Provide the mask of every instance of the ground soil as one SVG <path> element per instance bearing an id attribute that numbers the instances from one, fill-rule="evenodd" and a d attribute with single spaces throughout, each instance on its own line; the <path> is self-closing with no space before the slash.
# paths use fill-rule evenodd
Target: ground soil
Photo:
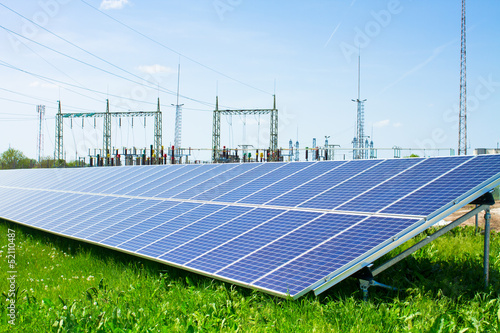
<path id="1" fill-rule="evenodd" d="M 496 232 L 500 232 L 500 201 L 496 201 L 495 205 L 491 206 L 491 217 L 490 224 L 491 230 L 495 230 Z M 469 211 L 474 207 L 472 205 L 468 205 L 445 218 L 445 221 L 453 221 Z M 481 229 L 485 228 L 484 227 L 484 212 L 479 213 L 478 224 Z M 473 217 L 461 224 L 461 226 L 469 225 L 470 226 L 475 226 L 475 217 Z"/>

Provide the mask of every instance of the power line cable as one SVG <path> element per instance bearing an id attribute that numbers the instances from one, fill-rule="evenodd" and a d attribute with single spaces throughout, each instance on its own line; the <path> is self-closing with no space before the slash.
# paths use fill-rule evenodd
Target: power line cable
<path id="1" fill-rule="evenodd" d="M 224 77 L 241 84 L 252 89 L 256 90 L 269 95 L 273 95 L 272 94 L 264 90 L 248 84 L 242 81 L 230 76 L 223 73 L 192 58 L 181 53 L 150 37 L 143 33 L 111 16 L 90 4 L 84 0 L 80 0 L 85 4 L 91 8 L 112 20 L 117 23 L 123 26 L 145 38 L 154 43 L 194 63 L 199 65 Z"/>
<path id="2" fill-rule="evenodd" d="M 26 20 L 47 32 L 52 35 L 62 40 L 76 48 L 104 62 L 109 65 L 143 81 L 144 79 L 131 72 L 116 65 L 79 46 L 49 30 L 33 21 L 7 6 L 1 3 L 0 5 L 10 11 Z M 18 36 L 31 41 L 41 46 L 49 49 L 54 52 L 68 57 L 74 60 L 105 72 L 109 74 L 129 81 L 142 86 L 152 89 L 152 87 L 146 85 L 140 82 L 135 81 L 87 63 L 76 58 L 65 54 L 47 46 L 41 43 L 39 43 L 2 26 L 0 26 L 1 28 L 10 32 Z M 214 104 L 212 103 L 202 101 L 182 95 L 180 96 L 184 98 L 207 106 L 214 106 Z M 162 91 L 172 95 L 176 95 L 177 93 L 171 90 L 162 87 Z M 147 82 L 151 85 L 153 85 L 155 89 L 159 88 L 156 83 L 145 80 Z M 186 58 L 190 60 L 192 59 Z"/>

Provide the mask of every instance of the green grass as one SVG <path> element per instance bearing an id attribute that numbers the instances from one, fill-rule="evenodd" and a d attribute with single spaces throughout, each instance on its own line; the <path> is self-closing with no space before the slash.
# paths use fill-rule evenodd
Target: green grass
<path id="1" fill-rule="evenodd" d="M 58 237 L 31 229 L 0 221 L 0 300 L 3 304 L 0 308 L 0 332 L 247 332 L 500 332 L 499 272 L 500 268 L 500 237 L 496 234 L 492 235 L 491 258 L 491 285 L 486 291 L 483 286 L 482 267 L 482 235 L 474 235 L 473 228 L 458 228 L 378 276 L 377 281 L 399 287 L 397 292 L 371 287 L 369 302 L 363 302 L 356 279 L 347 279 L 318 297 L 310 294 L 296 301 L 278 298 L 172 268 L 135 257 Z M 7 308 L 8 288 L 7 277 L 7 228 L 16 229 L 17 261 L 17 317 L 15 327 L 8 323 Z"/>

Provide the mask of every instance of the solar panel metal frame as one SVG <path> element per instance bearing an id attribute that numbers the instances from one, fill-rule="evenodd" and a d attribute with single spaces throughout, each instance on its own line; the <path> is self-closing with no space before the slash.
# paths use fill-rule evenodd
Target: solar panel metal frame
<path id="1" fill-rule="evenodd" d="M 130 196 L 113 193 L 108 194 L 102 193 L 83 193 L 76 191 L 60 191 L 51 189 L 33 188 L 28 190 L 61 193 L 69 193 L 102 196 L 110 196 L 116 198 L 180 202 L 190 202 L 204 204 L 214 204 L 227 207 L 236 206 L 255 208 L 260 207 L 270 209 L 276 208 L 283 210 L 281 214 L 291 211 L 305 211 L 331 214 L 371 216 L 414 218 L 420 219 L 411 226 L 401 231 L 395 236 L 329 274 L 291 297 L 295 299 L 313 290 L 315 294 L 319 294 L 363 268 L 395 248 L 401 245 L 447 216 L 489 191 L 500 184 L 500 173 L 497 173 L 452 201 L 425 217 L 412 215 L 381 213 L 375 213 L 340 211 L 294 207 L 277 207 L 261 205 L 240 203 L 226 203 L 214 201 L 165 198 Z M 17 221 L 4 217 L 4 219 L 25 226 L 64 237 L 93 244 L 133 255 L 204 275 L 234 284 L 261 290 L 280 297 L 286 297 L 290 295 L 275 291 L 264 287 L 260 287 L 197 269 L 180 264 L 173 263 L 150 256 L 89 240 L 49 230 L 26 223 Z M 0 185 L 0 188 L 17 188 L 9 186 Z M 457 166 L 471 162 L 472 158 Z M 252 168 L 243 172 L 243 173 L 256 169 Z M 18 188 L 26 190 L 28 188 Z"/>

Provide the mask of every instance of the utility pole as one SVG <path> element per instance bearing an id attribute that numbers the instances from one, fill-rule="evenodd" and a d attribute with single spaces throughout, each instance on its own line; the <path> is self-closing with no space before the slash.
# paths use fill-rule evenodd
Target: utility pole
<path id="1" fill-rule="evenodd" d="M 465 0 L 462 0 L 461 28 L 461 49 L 460 72 L 460 92 L 459 115 L 459 130 L 458 151 L 458 155 L 467 155 L 467 96 L 466 73 L 466 4 Z"/>

